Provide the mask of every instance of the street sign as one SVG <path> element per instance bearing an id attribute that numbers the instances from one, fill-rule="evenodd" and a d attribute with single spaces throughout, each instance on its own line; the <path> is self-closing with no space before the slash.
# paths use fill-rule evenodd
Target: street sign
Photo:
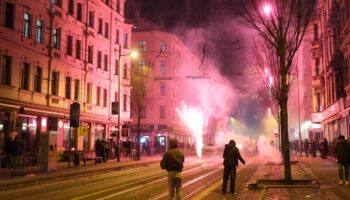
<path id="1" fill-rule="evenodd" d="M 112 115 L 118 115 L 119 113 L 119 102 L 112 102 Z"/>
<path id="2" fill-rule="evenodd" d="M 80 104 L 76 102 L 75 102 L 71 104 L 70 109 L 70 127 L 76 128 L 79 127 L 80 110 Z"/>

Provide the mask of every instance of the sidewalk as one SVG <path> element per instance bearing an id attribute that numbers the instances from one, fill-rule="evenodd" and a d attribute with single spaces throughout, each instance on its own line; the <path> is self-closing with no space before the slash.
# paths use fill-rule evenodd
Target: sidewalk
<path id="1" fill-rule="evenodd" d="M 106 163 L 94 164 L 94 161 L 87 161 L 85 167 L 81 161 L 79 168 L 75 168 L 74 164 L 71 161 L 71 168 L 68 167 L 68 162 L 58 162 L 57 164 L 58 170 L 54 171 L 46 172 L 40 172 L 38 166 L 28 167 L 24 168 L 25 176 L 12 176 L 12 169 L 0 169 L 0 190 L 3 190 L 16 187 L 23 185 L 30 184 L 34 184 L 41 183 L 46 181 L 55 180 L 62 180 L 74 177 L 80 177 L 94 174 L 120 170 L 133 167 L 148 164 L 157 163 L 161 160 L 161 155 L 157 155 L 150 157 L 144 156 L 138 161 L 125 158 L 121 158 L 121 162 L 118 162 L 114 159 L 107 161 Z"/>
<path id="2" fill-rule="evenodd" d="M 263 200 L 293 200 L 306 199 L 329 200 L 333 200 L 350 199 L 350 186 L 339 186 L 338 183 L 337 164 L 335 160 L 328 159 L 297 157 L 292 157 L 291 161 L 296 161 L 291 165 L 293 185 L 288 185 L 284 184 L 284 165 L 280 164 L 267 164 L 265 160 L 253 159 L 250 163 L 237 169 L 238 178 L 236 181 L 236 189 L 237 195 L 233 196 L 229 194 L 223 195 L 219 192 L 221 191 L 222 180 L 219 181 L 213 184 L 204 191 L 193 198 L 196 199 L 208 200 L 213 199 L 222 199 Z"/>

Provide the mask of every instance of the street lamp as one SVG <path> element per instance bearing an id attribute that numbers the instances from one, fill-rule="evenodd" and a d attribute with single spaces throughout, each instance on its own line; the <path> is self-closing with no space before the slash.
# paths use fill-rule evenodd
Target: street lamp
<path id="1" fill-rule="evenodd" d="M 135 51 L 131 51 L 130 53 L 124 54 L 122 56 L 122 48 L 120 44 L 118 45 L 119 47 L 118 64 L 118 119 L 118 124 L 117 141 L 116 145 L 117 157 L 117 162 L 120 162 L 120 143 L 121 126 L 120 122 L 121 108 L 121 102 L 120 104 L 121 96 L 121 58 L 123 56 L 131 56 L 131 58 L 134 58 L 138 56 L 138 53 Z"/>

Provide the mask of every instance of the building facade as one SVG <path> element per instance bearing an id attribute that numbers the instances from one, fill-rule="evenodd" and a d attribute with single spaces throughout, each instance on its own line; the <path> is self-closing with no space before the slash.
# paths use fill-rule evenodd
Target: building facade
<path id="1" fill-rule="evenodd" d="M 315 113 L 323 112 L 321 116 L 315 117 L 322 123 L 323 127 L 324 137 L 328 140 L 333 148 L 336 139 L 340 134 L 349 139 L 349 128 L 350 90 L 350 76 L 349 61 L 350 51 L 349 46 L 350 34 L 349 30 L 350 20 L 350 2 L 345 0 L 318 0 L 316 14 L 312 22 L 313 30 L 312 50 L 313 54 L 313 100 L 316 106 L 313 108 Z"/>
<path id="2" fill-rule="evenodd" d="M 131 42 L 131 25 L 124 22 L 124 0 L 50 0 L 30 0 L 24 1 L 6 0 L 0 2 L 0 62 L 0 152 L 4 149 L 4 141 L 8 138 L 18 136 L 26 152 L 37 152 L 41 134 L 48 133 L 57 135 L 57 150 L 62 151 L 67 150 L 69 145 L 80 150 L 92 150 L 96 139 L 108 139 L 115 136 L 118 128 L 117 115 L 111 115 L 111 102 L 120 102 L 120 108 L 121 125 L 130 121 L 130 108 L 129 104 L 130 88 L 130 57 L 119 55 L 119 47 L 123 55 L 129 54 Z M 80 128 L 70 130 L 70 105 L 77 101 L 80 105 Z M 118 81 L 119 71 L 123 71 L 123 77 L 121 77 L 121 94 L 118 94 Z M 122 70 L 118 64 L 121 57 Z"/>
<path id="3" fill-rule="evenodd" d="M 182 108 L 182 101 L 188 105 L 193 105 L 197 100 L 196 93 L 191 86 L 192 77 L 202 77 L 205 73 L 199 60 L 189 49 L 184 42 L 179 39 L 175 34 L 169 32 L 165 32 L 149 22 L 136 22 L 133 30 L 132 47 L 139 50 L 140 56 L 138 65 L 149 65 L 152 69 L 152 79 L 147 85 L 147 92 L 144 101 L 144 113 L 141 120 L 141 142 L 148 140 L 155 147 L 155 151 L 165 151 L 167 143 L 167 138 L 174 137 L 178 138 L 180 143 L 184 148 L 188 148 L 194 143 L 190 131 L 185 127 L 176 110 Z M 137 123 L 136 116 L 132 116 L 132 134 L 135 135 L 137 131 Z"/>

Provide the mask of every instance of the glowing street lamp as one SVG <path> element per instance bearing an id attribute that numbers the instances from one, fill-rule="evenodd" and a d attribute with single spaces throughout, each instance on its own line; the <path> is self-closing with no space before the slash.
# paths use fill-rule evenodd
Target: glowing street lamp
<path id="1" fill-rule="evenodd" d="M 269 16 L 272 10 L 271 6 L 269 4 L 265 4 L 267 5 L 264 5 L 263 10 L 266 16 Z"/>
<path id="2" fill-rule="evenodd" d="M 119 146 L 121 130 L 120 118 L 121 112 L 121 102 L 120 104 L 121 94 L 121 57 L 124 56 L 129 56 L 132 58 L 136 58 L 138 55 L 139 54 L 135 51 L 131 51 L 131 52 L 126 54 L 122 54 L 121 48 L 122 48 L 120 44 L 119 44 L 118 67 L 118 123 L 117 140 L 116 146 L 117 156 L 117 162 L 120 162 L 120 146 Z"/>

